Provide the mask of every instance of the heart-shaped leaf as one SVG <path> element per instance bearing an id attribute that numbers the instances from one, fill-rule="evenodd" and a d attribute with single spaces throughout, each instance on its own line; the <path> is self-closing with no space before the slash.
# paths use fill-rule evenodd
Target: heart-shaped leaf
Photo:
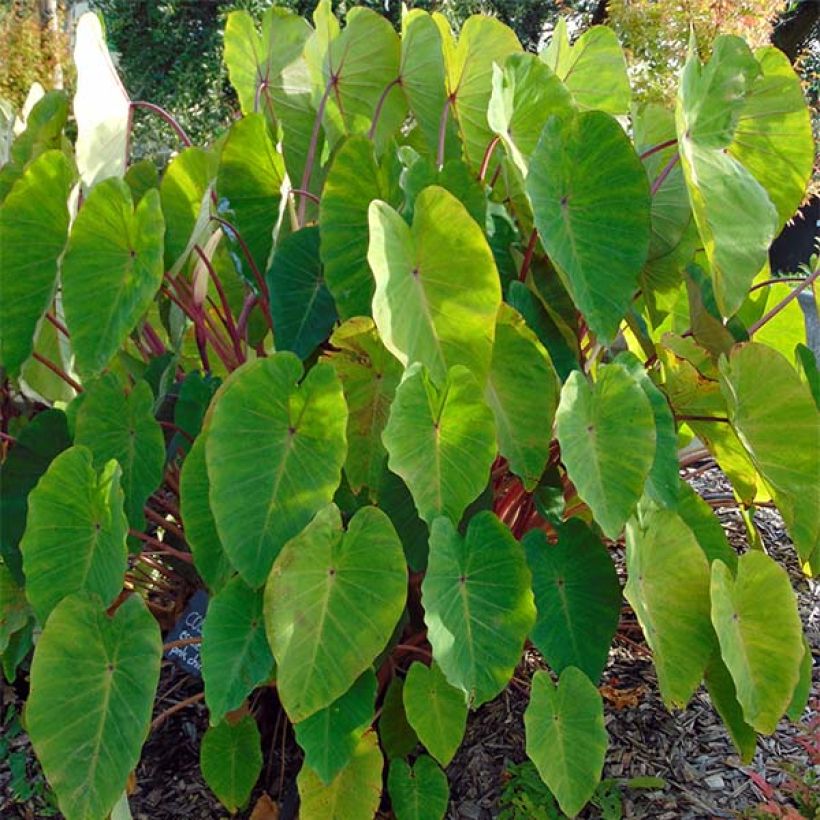
<path id="1" fill-rule="evenodd" d="M 406 99 L 398 83 L 400 68 L 400 43 L 398 35 L 384 16 L 367 7 L 351 8 L 346 17 L 346 25 L 339 36 L 330 41 L 323 69 L 323 83 L 326 89 L 333 89 L 328 96 L 326 112 L 326 129 L 332 120 L 345 134 L 364 133 L 372 127 L 378 107 L 378 119 L 373 137 L 377 146 L 382 148 L 403 122 L 407 111 Z"/>
<path id="2" fill-rule="evenodd" d="M 429 154 L 434 157 L 438 150 L 442 113 L 448 104 L 445 83 L 445 64 L 442 43 L 442 35 L 434 17 L 419 7 L 402 14 L 401 51 L 401 76 L 402 86 L 413 114 L 423 134 Z M 445 136 L 445 157 L 450 158 L 460 152 L 452 124 L 449 120 Z"/>
<path id="3" fill-rule="evenodd" d="M 546 123 L 532 157 L 526 185 L 539 235 L 550 258 L 562 275 L 564 283 L 591 330 L 605 342 L 613 339 L 637 287 L 638 276 L 648 254 L 651 227 L 649 181 L 633 146 L 617 121 L 600 110 L 573 115 L 552 116 Z"/>
<path id="4" fill-rule="evenodd" d="M 139 595 L 130 595 L 111 618 L 105 612 L 103 601 L 95 596 L 73 595 L 60 601 L 49 617 L 37 644 L 31 669 L 31 690 L 26 709 L 26 726 L 37 756 L 67 820 L 107 817 L 126 786 L 127 779 L 139 760 L 142 744 L 147 737 L 153 701 L 159 677 L 162 644 L 159 627 Z"/>
<path id="5" fill-rule="evenodd" d="M 557 434 L 561 449 L 562 459 L 579 495 L 590 507 L 597 523 L 609 538 L 615 539 L 640 498 L 655 455 L 656 445 L 655 424 L 649 399 L 625 369 L 615 363 L 600 368 L 597 382 L 592 386 L 581 372 L 574 370 L 564 384 L 556 417 Z"/>
<path id="6" fill-rule="evenodd" d="M 329 784 L 351 759 L 366 729 L 373 721 L 377 682 L 373 671 L 368 669 L 356 681 L 348 691 L 330 705 L 294 726 L 297 741 L 305 752 L 305 762 L 325 784 Z"/>
<path id="7" fill-rule="evenodd" d="M 711 59 L 706 66 L 702 66 L 695 50 L 691 51 L 683 72 L 678 96 L 676 117 L 680 155 L 695 220 L 709 261 L 717 306 L 723 316 L 730 316 L 740 307 L 755 276 L 766 263 L 768 250 L 777 228 L 778 218 L 777 211 L 762 186 L 742 164 L 725 150 L 729 147 L 742 110 L 744 98 L 761 69 L 745 42 L 737 37 L 722 36 L 715 40 Z"/>
<path id="8" fill-rule="evenodd" d="M 75 174 L 70 162 L 62 151 L 47 151 L 29 164 L 0 207 L 0 291 L 3 295 L 0 305 L 0 363 L 7 374 L 15 374 L 23 363 L 32 353 L 36 328 L 54 295 L 59 259 L 66 242 L 69 224 L 68 197 Z"/>
<path id="9" fill-rule="evenodd" d="M 265 634 L 263 612 L 263 590 L 253 590 L 238 576 L 229 580 L 222 590 L 210 599 L 202 631 L 201 658 L 206 700 L 212 725 L 219 723 L 227 713 L 239 707 L 256 686 L 261 685 L 271 677 L 273 670 L 273 659 Z"/>
<path id="10" fill-rule="evenodd" d="M 85 378 L 99 374 L 107 365 L 150 305 L 162 282 L 164 221 L 156 188 L 144 195 L 135 210 L 130 190 L 123 180 L 112 178 L 95 185 L 87 197 L 74 222 L 62 266 L 63 302 L 78 371 Z"/>
<path id="11" fill-rule="evenodd" d="M 396 759 L 391 762 L 388 777 L 388 789 L 393 810 L 398 820 L 444 820 L 449 798 L 449 789 L 446 775 L 431 757 L 422 754 L 411 767 L 404 759 Z"/>
<path id="12" fill-rule="evenodd" d="M 2 491 L 0 498 L 0 555 L 6 567 L 21 587 L 24 583 L 19 543 L 24 533 L 30 493 L 56 456 L 71 445 L 66 416 L 61 410 L 52 409 L 37 414 L 20 433 L 14 447 L 9 450 L 5 460 L 0 467 L 0 484 Z"/>
<path id="13" fill-rule="evenodd" d="M 783 516 L 802 562 L 813 572 L 820 571 L 820 484 L 817 480 L 817 466 L 820 461 L 820 429 L 816 407 L 808 388 L 783 356 L 765 345 L 751 343 L 736 347 L 720 364 L 720 384 L 732 425 L 756 469 L 766 481 Z"/>
<path id="14" fill-rule="evenodd" d="M 549 454 L 553 420 L 557 404 L 559 387 L 556 375 L 546 351 L 518 313 L 504 303 L 499 312 L 490 370 L 485 392 L 486 400 L 495 417 L 500 452 L 508 461 L 511 471 L 520 477 L 525 488 L 529 491 L 534 488 L 545 469 Z"/>
<path id="15" fill-rule="evenodd" d="M 206 460 L 211 487 L 210 502 L 218 532 L 229 560 L 251 586 L 257 587 L 265 582 L 274 559 L 286 541 L 302 530 L 316 512 L 330 502 L 337 487 L 346 452 L 345 430 L 347 423 L 347 411 L 341 386 L 333 368 L 326 364 L 315 365 L 299 386 L 303 368 L 295 354 L 284 352 L 245 365 L 231 376 L 216 399 L 206 443 Z"/>
<path id="16" fill-rule="evenodd" d="M 519 660 L 524 642 L 536 619 L 530 575 L 523 548 L 505 525 L 492 513 L 484 511 L 472 517 L 463 538 L 449 519 L 441 517 L 434 520 L 431 531 L 428 567 L 422 586 L 422 601 L 434 658 L 451 684 L 464 690 L 474 708 L 495 697 L 508 683 Z"/>
<path id="17" fill-rule="evenodd" d="M 728 152 L 745 166 L 763 187 L 777 208 L 780 226 L 793 216 L 804 196 L 811 174 L 814 152 L 810 113 L 804 98 L 799 75 L 795 71 L 788 58 L 780 49 L 773 46 L 765 46 L 754 53 L 762 72 L 751 82 L 739 112 L 736 126 Z"/>
<path id="18" fill-rule="evenodd" d="M 401 365 L 384 346 L 371 319 L 364 317 L 357 317 L 342 324 L 331 336 L 330 342 L 333 349 L 324 359 L 333 365 L 342 384 L 349 413 L 347 431 L 348 449 L 345 471 L 351 489 L 356 493 L 365 485 L 371 490 L 371 496 L 378 492 L 387 455 L 381 436 L 387 421 L 394 395 L 402 374 Z"/>
<path id="19" fill-rule="evenodd" d="M 700 683 L 706 666 L 715 650 L 715 640 L 710 619 L 709 586 L 709 564 L 693 533 L 675 512 L 668 510 L 654 510 L 647 513 L 640 523 L 633 520 L 627 527 L 627 563 L 628 579 L 624 592 L 638 619 L 652 653 L 660 688 L 665 703 L 671 707 L 684 707 Z"/>
<path id="20" fill-rule="evenodd" d="M 458 522 L 467 506 L 478 496 L 487 484 L 490 468 L 496 452 L 495 423 L 472 373 L 462 366 L 452 367 L 441 390 L 437 389 L 423 368 L 417 365 L 410 368 L 398 388 L 382 438 L 389 455 L 389 468 L 406 482 L 421 517 L 430 525 L 438 515 L 447 515 L 453 522 Z"/>
<path id="21" fill-rule="evenodd" d="M 492 252 L 482 230 L 472 219 L 464 206 L 444 188 L 430 185 L 416 197 L 412 228 L 385 202 L 375 201 L 369 206 L 370 242 L 368 258 L 376 283 L 373 305 L 373 316 L 384 344 L 406 366 L 418 361 L 427 366 L 435 382 L 442 383 L 450 366 L 460 364 L 468 366 L 482 383 L 489 369 L 496 317 L 501 300 L 500 284 Z"/>
<path id="22" fill-rule="evenodd" d="M 370 315 L 374 284 L 367 257 L 369 238 L 368 209 L 372 201 L 385 198 L 388 193 L 377 163 L 372 142 L 364 136 L 353 135 L 344 141 L 334 156 L 325 182 L 319 207 L 319 221 L 321 232 L 320 253 L 328 286 L 341 318 Z"/>
<path id="23" fill-rule="evenodd" d="M 77 126 L 77 137 L 75 147 L 78 170 L 87 190 L 108 177 L 120 177 L 125 173 L 131 120 L 130 100 L 119 78 L 107 47 L 105 33 L 101 19 L 96 12 L 88 11 L 80 16 L 76 27 L 73 56 L 77 74 L 76 89 L 73 104 L 73 111 Z"/>
<path id="24" fill-rule="evenodd" d="M 457 45 L 453 46 L 449 31 L 445 34 L 444 52 L 446 71 L 447 94 L 450 101 L 450 113 L 456 120 L 468 164 L 477 169 L 481 162 L 486 148 L 494 136 L 487 122 L 487 110 L 491 94 L 491 80 L 494 63 L 502 65 L 509 54 L 521 51 L 521 45 L 513 31 L 497 19 L 489 16 L 473 15 L 466 20 L 460 31 Z"/>
<path id="25" fill-rule="evenodd" d="M 204 212 L 207 219 L 208 198 L 216 169 L 216 162 L 213 154 L 201 148 L 190 147 L 185 149 L 171 159 L 160 183 L 160 195 L 165 224 L 164 256 L 166 268 L 170 270 L 180 263 L 197 237 Z"/>
<path id="26" fill-rule="evenodd" d="M 599 539 L 587 526 L 577 519 L 570 519 L 558 532 L 558 543 L 551 546 L 542 530 L 532 530 L 522 539 L 532 573 L 537 619 L 530 638 L 555 672 L 560 674 L 566 667 L 573 666 L 582 670 L 593 682 L 599 679 L 606 664 L 610 646 L 619 622 L 621 607 L 621 592 L 613 561 Z"/>
<path id="27" fill-rule="evenodd" d="M 565 84 L 580 108 L 585 109 L 595 109 L 615 115 L 624 114 L 629 110 L 631 95 L 626 59 L 615 31 L 607 26 L 593 26 L 585 31 L 574 44 L 569 43 L 566 18 L 559 17 L 549 44 L 540 54 L 540 59 L 546 63 Z"/>
<path id="28" fill-rule="evenodd" d="M 561 675 L 556 687 L 547 672 L 537 671 L 533 678 L 529 704 L 524 715 L 527 754 L 535 764 L 541 777 L 555 796 L 562 810 L 571 817 L 575 816 L 591 798 L 600 780 L 608 739 L 604 723 L 603 705 L 600 694 L 592 682 L 576 667 L 567 667 Z"/>
<path id="29" fill-rule="evenodd" d="M 227 200 L 229 219 L 241 236 L 258 271 L 262 273 L 266 271 L 273 242 L 273 230 L 281 201 L 281 188 L 285 171 L 282 156 L 277 151 L 268 129 L 268 125 L 263 114 L 250 114 L 233 124 L 222 147 L 217 177 L 217 190 L 220 197 Z M 254 282 L 252 266 L 238 250 L 247 280 Z"/>
<path id="30" fill-rule="evenodd" d="M 252 716 L 246 715 L 234 723 L 224 721 L 208 729 L 202 739 L 200 751 L 200 766 L 204 780 L 227 810 L 233 813 L 246 805 L 262 768 L 261 738 L 256 722 Z"/>
<path id="31" fill-rule="evenodd" d="M 502 138 L 511 158 L 522 175 L 526 176 L 530 159 L 546 121 L 551 115 L 563 112 L 568 113 L 573 101 L 566 87 L 546 63 L 529 53 L 513 53 L 506 59 L 503 69 L 496 65 L 493 70 L 493 88 L 487 114 L 488 121 L 494 132 Z"/>
<path id="32" fill-rule="evenodd" d="M 45 151 L 62 148 L 63 132 L 69 109 L 68 97 L 63 90 L 53 90 L 46 93 L 31 107 L 25 120 L 25 129 L 12 140 L 7 160 L 0 170 L 0 204 L 4 201 L 12 187 L 22 175 L 27 165 Z M 34 85 L 29 94 L 34 93 Z M 29 108 L 28 99 L 25 108 Z"/>
<path id="33" fill-rule="evenodd" d="M 304 360 L 313 352 L 318 344 L 326 339 L 337 318 L 335 305 L 324 281 L 322 266 L 319 256 L 319 228 L 307 227 L 285 237 L 276 248 L 266 278 L 270 296 L 271 315 L 278 350 L 291 350 Z"/>
<path id="34" fill-rule="evenodd" d="M 384 647 L 403 611 L 406 595 L 407 571 L 400 542 L 386 514 L 374 507 L 363 507 L 353 516 L 345 533 L 338 507 L 331 505 L 322 510 L 300 534 L 288 542 L 273 567 L 265 592 L 265 620 L 268 637 L 278 666 L 277 685 L 280 698 L 291 719 L 297 724 L 344 695 Z"/>
<path id="35" fill-rule="evenodd" d="M 97 469 L 111 459 L 116 459 L 122 470 L 121 480 L 129 526 L 141 532 L 145 526 L 144 503 L 162 481 L 165 458 L 165 443 L 162 430 L 153 413 L 154 398 L 148 383 L 139 380 L 127 394 L 119 377 L 113 374 L 106 374 L 86 388 L 75 424 L 75 442 L 88 448 L 94 455 L 94 464 Z"/>
<path id="36" fill-rule="evenodd" d="M 438 665 L 434 661 L 429 667 L 416 661 L 408 671 L 404 684 L 403 697 L 407 719 L 421 741 L 432 755 L 445 767 L 449 764 L 462 741 L 466 726 L 468 707 L 464 692 L 450 685 Z"/>
<path id="37" fill-rule="evenodd" d="M 363 736 L 348 764 L 336 776 L 330 784 L 325 784 L 309 766 L 303 765 L 296 779 L 300 797 L 300 820 L 374 820 L 381 799 L 383 759 L 376 734 L 371 732 Z"/>
<path id="38" fill-rule="evenodd" d="M 105 463 L 99 472 L 93 467 L 91 451 L 81 446 L 73 446 L 56 457 L 29 496 L 26 530 L 20 545 L 26 579 L 26 594 L 41 623 L 45 623 L 50 612 L 66 596 L 74 593 L 97 594 L 108 606 L 122 589 L 127 557 L 126 543 L 127 523 L 123 508 L 123 493 L 120 487 L 121 470 L 115 460 Z"/>
<path id="39" fill-rule="evenodd" d="M 711 578 L 711 616 L 720 646 L 721 656 L 734 682 L 737 699 L 742 706 L 744 719 L 759 732 L 771 734 L 789 705 L 800 677 L 800 667 L 804 652 L 801 623 L 794 594 L 787 573 L 771 558 L 760 552 L 749 552 L 739 558 L 736 579 L 722 562 L 713 562 Z"/>
<path id="40" fill-rule="evenodd" d="M 228 16 L 224 34 L 224 59 L 231 83 L 236 91 L 243 114 L 247 115 L 261 110 L 272 125 L 276 123 L 279 107 L 287 104 L 287 91 L 292 90 L 288 81 L 296 63 L 301 58 L 305 44 L 312 30 L 306 19 L 288 9 L 274 6 L 266 10 L 262 17 L 261 33 L 257 33 L 253 17 L 244 9 L 231 12 Z"/>

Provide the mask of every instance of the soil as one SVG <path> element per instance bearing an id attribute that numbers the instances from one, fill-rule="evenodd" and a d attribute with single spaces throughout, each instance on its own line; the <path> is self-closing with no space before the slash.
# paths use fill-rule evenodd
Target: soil
<path id="1" fill-rule="evenodd" d="M 652 790 L 623 789 L 623 817 L 660 819 L 734 817 L 767 800 L 766 783 L 774 790 L 773 801 L 790 805 L 792 772 L 801 780 L 820 784 L 820 665 L 815 660 L 812 699 L 799 725 L 783 721 L 771 737 L 760 737 L 752 765 L 742 765 L 704 689 L 697 693 L 686 709 L 671 714 L 661 702 L 651 659 L 637 626 L 628 624 L 617 635 L 602 684 L 610 742 L 603 777 L 623 779 L 645 776 L 663 778 L 666 786 Z M 528 650 L 510 686 L 496 699 L 471 715 L 463 744 L 447 770 L 452 796 L 447 820 L 489 820 L 499 813 L 499 796 L 509 780 L 508 766 L 525 761 L 523 717 L 532 673 L 545 665 L 536 651 Z M 144 749 L 130 803 L 134 820 L 212 819 L 229 817 L 202 782 L 198 762 L 199 742 L 207 726 L 207 711 L 200 701 L 173 714 L 152 733 Z M 269 808 L 254 815 L 253 820 L 288 820 L 297 814 L 295 776 L 302 761 L 291 732 L 278 721 L 276 704 L 260 703 L 262 732 L 269 747 L 267 765 L 249 805 Z M 6 721 L 0 741 L 9 747 L 0 761 L 0 817 L 31 819 L 56 815 L 48 810 L 46 790 L 24 733 L 16 733 Z M 806 579 L 800 571 L 782 521 L 775 509 L 761 508 L 755 519 L 766 549 L 788 570 L 796 590 L 805 631 L 815 659 L 820 657 L 820 583 Z M 741 551 L 747 547 L 744 525 L 737 508 L 731 504 L 731 488 L 718 469 L 688 476 L 698 491 L 712 502 L 732 544 Z M 156 713 L 201 691 L 201 682 L 165 662 Z M 14 776 L 8 761 L 13 752 L 26 759 L 28 787 L 35 792 L 22 802 L 13 794 Z M 21 692 L 3 685 L 3 714 L 19 706 Z M 602 817 L 600 810 L 589 806 L 580 817 Z M 616 562 L 623 575 L 623 555 L 616 549 Z M 264 804 L 263 789 L 272 799 Z M 251 817 L 251 808 L 238 816 Z"/>

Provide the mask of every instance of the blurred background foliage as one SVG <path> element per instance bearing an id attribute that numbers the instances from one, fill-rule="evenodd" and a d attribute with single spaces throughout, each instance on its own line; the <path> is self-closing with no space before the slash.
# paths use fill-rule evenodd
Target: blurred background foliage
<path id="1" fill-rule="evenodd" d="M 71 91 L 69 47 L 72 18 L 89 7 L 103 13 L 108 39 L 131 98 L 149 100 L 171 111 L 196 143 L 208 142 L 227 125 L 238 106 L 222 63 L 222 33 L 227 15 L 234 9 L 245 9 L 258 18 L 270 4 L 270 0 L 13 0 L 0 0 L 0 97 L 19 110 L 33 81 L 47 88 L 63 85 Z M 679 70 L 684 60 L 691 28 L 695 31 L 702 56 L 707 57 L 716 34 L 739 34 L 754 47 L 773 41 L 798 63 L 810 100 L 817 110 L 820 58 L 820 0 L 573 0 L 406 0 L 407 6 L 443 12 L 456 30 L 469 15 L 480 12 L 494 15 L 514 29 L 525 48 L 536 52 L 547 41 L 559 14 L 567 16 L 571 33 L 577 35 L 590 25 L 603 22 L 615 28 L 627 52 L 636 100 L 670 103 Z M 163 159 L 177 141 L 161 120 L 136 111 L 133 142 L 135 158 L 148 155 Z M 367 5 L 399 25 L 401 0 L 333 0 L 334 9 L 341 17 L 354 5 Z M 316 0 L 278 0 L 274 2 L 309 17 Z"/>

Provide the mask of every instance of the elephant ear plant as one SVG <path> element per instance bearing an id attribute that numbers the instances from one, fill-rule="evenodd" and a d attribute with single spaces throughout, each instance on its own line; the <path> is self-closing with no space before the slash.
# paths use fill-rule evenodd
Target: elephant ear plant
<path id="1" fill-rule="evenodd" d="M 106 818 L 121 801 L 150 729 L 166 631 L 196 588 L 210 596 L 199 649 L 210 726 L 200 745 L 203 776 L 229 811 L 249 801 L 282 709 L 304 754 L 297 780 L 303 820 L 370 818 L 390 804 L 398 819 L 443 818 L 448 800 L 446 769 L 461 743 L 469 713 L 502 693 L 530 644 L 543 656 L 525 716 L 527 753 L 566 815 L 579 813 L 599 783 L 608 740 L 599 685 L 624 606 L 634 611 L 652 654 L 663 700 L 670 709 L 683 709 L 703 681 L 744 760 L 785 715 L 800 716 L 810 685 L 811 662 L 787 573 L 763 549 L 753 516 L 757 504 L 777 505 L 806 574 L 820 571 L 818 367 L 805 345 L 797 293 L 817 280 L 772 280 L 766 249 L 803 197 L 814 159 L 810 120 L 798 80 L 781 52 L 721 36 L 705 65 L 692 44 L 674 110 L 632 106 L 623 53 L 610 29 L 593 27 L 571 46 L 562 25 L 541 55 L 525 54 L 510 29 L 488 16 L 468 19 L 456 40 L 440 15 L 406 10 L 399 33 L 370 9 L 352 8 L 343 25 L 322 0 L 309 21 L 274 7 L 257 23 L 242 10 L 228 17 L 224 58 L 243 113 L 211 146 L 194 147 L 168 113 L 127 97 L 109 58 L 100 21 L 90 13 L 78 20 L 75 144 L 64 133 L 70 103 L 56 90 L 37 101 L 0 172 L 0 363 L 3 377 L 0 647 L 5 678 L 30 683 L 24 725 L 65 818 Z M 681 480 L 680 467 L 709 456 L 727 473 L 748 530 L 748 550 L 731 548 L 709 505 Z M 146 106 L 175 127 L 183 146 L 160 175 L 151 163 L 128 161 L 130 111 Z M 612 557 L 625 542 L 624 589 Z"/>

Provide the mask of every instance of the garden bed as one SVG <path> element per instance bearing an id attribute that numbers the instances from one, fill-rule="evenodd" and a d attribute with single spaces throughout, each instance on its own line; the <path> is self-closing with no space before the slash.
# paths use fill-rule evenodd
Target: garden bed
<path id="1" fill-rule="evenodd" d="M 758 738 L 758 748 L 751 766 L 743 766 L 704 689 L 698 692 L 685 710 L 672 714 L 662 705 L 650 657 L 638 629 L 627 616 L 613 646 L 601 689 L 606 702 L 606 725 L 611 740 L 603 777 L 621 780 L 650 776 L 664 779 L 664 788 L 622 791 L 624 817 L 661 819 L 731 817 L 768 799 L 763 782 L 775 789 L 775 799 L 787 807 L 794 791 L 790 778 L 805 782 L 820 777 L 819 729 L 810 730 L 812 722 L 820 722 L 820 666 L 815 662 L 812 704 L 798 726 L 782 721 L 775 735 Z M 525 760 L 523 719 L 529 679 L 543 663 L 536 651 L 529 651 L 512 684 L 496 699 L 472 714 L 462 746 L 447 770 L 451 790 L 450 819 L 487 820 L 499 813 L 501 794 L 510 782 L 509 767 Z M 199 766 L 199 742 L 207 726 L 207 712 L 201 701 L 172 715 L 150 737 L 144 749 L 130 802 L 134 820 L 162 820 L 185 817 L 206 820 L 229 817 L 202 781 Z M 50 816 L 46 791 L 25 735 L 5 724 L 6 755 L 0 762 L 0 817 L 30 819 Z M 284 736 L 272 710 L 266 738 L 273 750 L 266 750 L 266 767 L 248 810 L 238 816 L 248 817 L 264 789 L 281 808 L 258 814 L 253 820 L 287 820 L 297 815 L 295 776 L 301 761 L 290 731 Z M 804 627 L 815 658 L 820 654 L 820 583 L 806 579 L 800 572 L 780 516 L 774 509 L 762 508 L 756 517 L 767 551 L 787 568 L 797 593 Z M 742 550 L 746 537 L 739 514 L 733 506 L 716 506 L 731 492 L 722 474 L 715 468 L 691 479 L 696 489 L 712 501 L 731 543 Z M 156 707 L 157 714 L 201 691 L 201 683 L 165 661 Z M 12 792 L 20 786 L 20 760 L 25 756 L 30 799 L 20 802 Z M 22 705 L 16 689 L 3 685 L 3 714 Z M 580 817 L 601 817 L 600 809 L 589 806 Z M 623 575 L 622 556 L 616 555 L 619 572 Z"/>

